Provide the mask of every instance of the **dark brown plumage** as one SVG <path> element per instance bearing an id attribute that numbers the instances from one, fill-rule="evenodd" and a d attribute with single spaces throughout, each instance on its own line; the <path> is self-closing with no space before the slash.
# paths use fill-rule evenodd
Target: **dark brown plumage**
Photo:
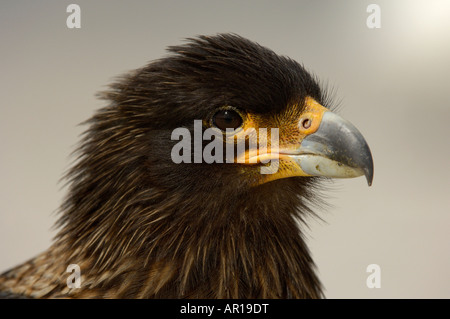
<path id="1" fill-rule="evenodd" d="M 189 163 L 174 164 L 170 156 L 172 147 L 178 142 L 170 140 L 172 131 L 181 126 L 193 131 L 194 119 L 202 119 L 206 130 L 212 114 L 225 105 L 236 107 L 260 124 L 265 123 L 269 127 L 280 127 L 280 144 L 296 135 L 289 123 L 303 114 L 308 96 L 323 105 L 327 105 L 324 94 L 312 76 L 298 63 L 236 35 L 223 34 L 211 37 L 203 36 L 191 40 L 185 45 L 169 48 L 170 55 L 122 77 L 100 96 L 110 103 L 86 122 L 89 126 L 78 151 L 79 159 L 67 176 L 71 188 L 62 206 L 58 225 L 60 230 L 52 246 L 36 258 L 3 274 L 0 278 L 0 290 L 5 294 L 38 298 L 317 298 L 323 296 L 320 283 L 314 271 L 314 265 L 297 222 L 311 212 L 309 205 L 317 199 L 315 190 L 319 178 L 295 176 L 264 182 L 258 165 Z M 81 271 L 81 288 L 68 288 L 66 267 L 70 264 L 79 264 Z"/>

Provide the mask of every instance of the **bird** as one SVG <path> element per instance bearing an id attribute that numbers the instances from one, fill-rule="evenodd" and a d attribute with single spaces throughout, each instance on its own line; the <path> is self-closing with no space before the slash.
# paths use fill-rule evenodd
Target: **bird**
<path id="1" fill-rule="evenodd" d="M 308 246 L 304 228 L 309 217 L 319 215 L 316 210 L 325 199 L 322 193 L 324 183 L 332 178 L 349 178 L 365 176 L 370 187 L 373 179 L 373 160 L 369 146 L 360 131 L 336 112 L 330 95 L 317 77 L 296 61 L 235 33 L 220 33 L 186 38 L 182 44 L 168 47 L 165 56 L 118 77 L 98 97 L 106 103 L 84 123 L 87 127 L 76 150 L 74 163 L 65 175 L 68 190 L 59 210 L 56 226 L 58 230 L 49 248 L 27 261 L 0 274 L 0 297 L 5 298 L 109 298 L 117 299 L 166 298 L 242 299 L 253 298 L 282 299 L 309 299 L 324 298 L 324 289 Z"/>

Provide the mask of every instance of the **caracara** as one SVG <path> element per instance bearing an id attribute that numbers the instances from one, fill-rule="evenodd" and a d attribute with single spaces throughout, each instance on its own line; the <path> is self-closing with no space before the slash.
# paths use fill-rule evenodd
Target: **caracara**
<path id="1" fill-rule="evenodd" d="M 155 61 L 120 78 L 100 96 L 109 103 L 86 122 L 89 126 L 79 147 L 77 161 L 66 177 L 70 187 L 60 210 L 59 230 L 50 248 L 36 257 L 0 275 L 0 296 L 11 298 L 321 298 L 323 291 L 301 229 L 305 218 L 312 213 L 311 204 L 316 201 L 321 179 L 365 176 L 370 186 L 373 175 L 372 156 L 364 138 L 354 126 L 330 110 L 330 102 L 317 80 L 298 63 L 237 35 L 221 34 L 190 39 L 183 45 L 170 47 L 168 56 Z"/>

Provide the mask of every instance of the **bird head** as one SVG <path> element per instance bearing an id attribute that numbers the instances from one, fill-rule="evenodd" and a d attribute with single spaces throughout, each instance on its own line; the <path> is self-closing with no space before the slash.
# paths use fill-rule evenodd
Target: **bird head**
<path id="1" fill-rule="evenodd" d="M 221 34 L 190 39 L 184 45 L 169 47 L 169 55 L 121 77 L 101 97 L 109 101 L 109 105 L 99 111 L 87 122 L 90 126 L 79 149 L 79 161 L 68 173 L 71 189 L 63 207 L 63 214 L 59 222 L 65 226 L 62 234 L 76 234 L 78 241 L 85 239 L 90 243 L 98 240 L 105 241 L 128 229 L 131 237 L 136 231 L 148 233 L 146 226 L 157 216 L 185 217 L 226 218 L 233 212 L 242 217 L 241 211 L 262 211 L 276 219 L 273 210 L 291 212 L 299 207 L 308 210 L 302 198 L 312 199 L 317 179 L 322 177 L 345 178 L 365 175 L 370 186 L 373 176 L 373 164 L 370 150 L 361 134 L 352 124 L 330 111 L 327 95 L 320 87 L 316 79 L 298 63 L 237 35 Z"/>
<path id="2" fill-rule="evenodd" d="M 310 176 L 345 178 L 365 175 L 370 186 L 373 176 L 373 165 L 370 150 L 361 134 L 352 124 L 330 111 L 326 96 L 313 76 L 298 63 L 237 35 L 222 34 L 215 36 L 204 36 L 188 40 L 187 44 L 169 48 L 170 55 L 130 74 L 116 84 L 103 96 L 114 102 L 108 112 L 98 113 L 98 122 L 105 121 L 107 115 L 117 119 L 109 134 L 123 133 L 134 147 L 127 149 L 126 154 L 137 151 L 135 155 L 144 158 L 147 173 L 153 174 L 152 181 L 162 183 L 164 187 L 178 187 L 180 182 L 189 184 L 192 190 L 198 187 L 209 189 L 225 185 L 250 189 L 279 179 L 296 178 L 307 184 Z M 213 160 L 204 161 L 207 154 L 211 156 Z M 173 159 L 174 151 L 181 161 Z M 181 140 L 183 147 L 175 147 Z M 182 134 L 174 135 L 180 129 Z M 240 142 L 243 148 L 237 149 Z"/>
<path id="3" fill-rule="evenodd" d="M 103 269 L 121 269 L 117 264 L 130 265 L 129 260 L 144 260 L 131 263 L 139 270 L 153 261 L 153 267 L 169 267 L 172 275 L 180 271 L 180 278 L 174 280 L 181 283 L 178 296 L 198 286 L 198 278 L 219 273 L 220 286 L 227 291 L 216 294 L 225 297 L 234 271 L 244 272 L 249 283 L 248 289 L 261 289 L 279 296 L 297 295 L 292 292 L 275 292 L 269 283 L 295 279 L 298 287 L 316 287 L 304 295 L 319 296 L 320 287 L 312 271 L 312 262 L 294 221 L 310 210 L 307 202 L 313 200 L 318 178 L 347 178 L 365 175 L 370 186 L 373 176 L 373 164 L 370 150 L 360 132 L 350 123 L 331 111 L 326 92 L 321 89 L 317 80 L 298 63 L 237 35 L 221 34 L 189 39 L 186 44 L 169 48 L 167 56 L 121 77 L 101 97 L 109 102 L 108 106 L 99 110 L 87 123 L 89 127 L 78 150 L 79 160 L 69 172 L 70 191 L 63 205 L 59 224 L 63 226 L 57 237 L 64 247 L 76 247 L 69 260 L 76 257 L 93 260 L 89 267 L 99 272 Z M 259 272 L 264 272 L 272 279 L 260 284 Z"/>

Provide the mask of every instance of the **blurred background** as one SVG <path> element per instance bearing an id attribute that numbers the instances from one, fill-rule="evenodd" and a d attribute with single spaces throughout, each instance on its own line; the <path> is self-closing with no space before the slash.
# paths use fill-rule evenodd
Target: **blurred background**
<path id="1" fill-rule="evenodd" d="M 86 127 L 78 125 L 105 104 L 95 98 L 96 92 L 103 90 L 116 76 L 164 56 L 166 46 L 180 44 L 186 37 L 223 32 L 237 33 L 298 61 L 336 92 L 336 99 L 341 101 L 340 114 L 358 127 L 370 145 L 374 157 L 375 171 L 373 186 L 369 188 L 364 178 L 332 181 L 324 195 L 331 207 L 319 214 L 325 220 L 309 219 L 308 241 L 328 298 L 450 298 L 450 142 L 450 0 L 347 1 L 103 1 L 75 1 L 81 8 L 81 29 L 68 29 L 66 25 L 68 1 L 30 1 L 16 0 L 0 2 L 0 272 L 27 260 L 48 247 L 57 231 L 52 227 L 57 218 L 56 212 L 66 192 L 63 182 L 58 182 L 73 161 L 70 155 Z M 368 289 L 366 267 L 375 263 L 381 267 L 381 288 Z M 372 14 L 365 11 L 372 2 L 381 8 L 381 28 L 369 29 L 365 21 Z"/>

